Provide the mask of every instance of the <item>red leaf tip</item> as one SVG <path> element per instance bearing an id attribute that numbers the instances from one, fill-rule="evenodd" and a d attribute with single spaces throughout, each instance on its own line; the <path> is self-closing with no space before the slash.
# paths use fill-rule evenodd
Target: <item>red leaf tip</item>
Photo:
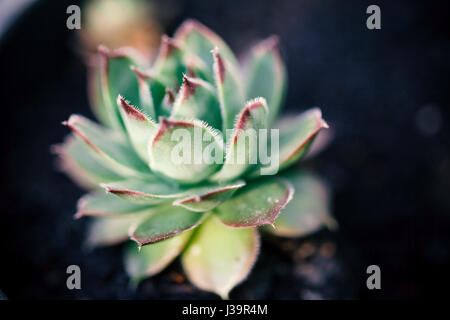
<path id="1" fill-rule="evenodd" d="M 223 83 L 225 80 L 225 65 L 224 61 L 221 56 L 220 56 L 218 47 L 216 46 L 215 48 L 211 50 L 212 55 L 213 53 L 214 61 L 214 70 L 217 76 L 217 80 L 221 82 L 219 83 Z"/>
<path id="2" fill-rule="evenodd" d="M 268 108 L 267 103 L 265 98 L 261 97 L 257 97 L 246 102 L 245 107 L 245 109 L 252 110 L 257 108 L 262 107 L 268 112 Z"/>
<path id="3" fill-rule="evenodd" d="M 175 38 L 179 39 L 183 39 L 191 32 L 195 29 L 198 29 L 207 28 L 201 24 L 201 23 L 194 19 L 186 19 L 176 31 L 175 34 Z"/>
<path id="4" fill-rule="evenodd" d="M 259 97 L 248 101 L 238 117 L 238 121 L 236 124 L 236 129 L 233 136 L 233 143 L 236 143 L 238 137 L 241 131 L 241 130 L 245 129 L 246 126 L 248 122 L 248 120 L 251 115 L 251 111 L 258 108 L 264 108 L 267 113 L 268 109 L 267 104 L 265 99 L 261 97 Z"/>
<path id="5" fill-rule="evenodd" d="M 119 94 L 117 98 L 117 103 L 122 110 L 126 113 L 126 115 L 135 120 L 140 121 L 146 121 L 147 119 L 143 114 L 134 107 L 130 105 L 128 101 L 127 101 Z"/>
<path id="6" fill-rule="evenodd" d="M 316 107 L 317 108 L 314 108 L 309 112 L 313 113 L 317 121 L 317 126 L 319 129 L 322 128 L 328 129 L 329 127 L 328 123 L 322 118 L 322 112 L 320 108 Z"/>
<path id="7" fill-rule="evenodd" d="M 175 101 L 175 95 L 172 90 L 170 90 L 167 86 L 165 90 L 166 94 L 166 98 L 167 96 L 168 102 L 169 104 L 173 104 Z"/>
<path id="8" fill-rule="evenodd" d="M 181 50 L 181 46 L 176 40 L 171 38 L 164 34 L 161 38 L 161 44 L 159 54 L 160 57 L 166 58 L 176 51 L 180 51 Z"/>
<path id="9" fill-rule="evenodd" d="M 258 44 L 256 47 L 257 49 L 267 51 L 278 50 L 279 42 L 279 37 L 276 35 L 272 35 Z"/>
<path id="10" fill-rule="evenodd" d="M 183 74 L 183 82 L 181 90 L 182 100 L 184 101 L 189 99 L 189 97 L 195 94 L 195 91 L 198 85 L 199 85 L 197 81 L 196 82 L 193 78 L 186 76 L 188 75 Z"/>
<path id="11" fill-rule="evenodd" d="M 148 79 L 152 78 L 152 75 L 148 72 L 141 70 L 135 66 L 133 65 L 131 65 L 130 68 L 133 72 L 135 72 L 139 80 L 140 79 Z"/>

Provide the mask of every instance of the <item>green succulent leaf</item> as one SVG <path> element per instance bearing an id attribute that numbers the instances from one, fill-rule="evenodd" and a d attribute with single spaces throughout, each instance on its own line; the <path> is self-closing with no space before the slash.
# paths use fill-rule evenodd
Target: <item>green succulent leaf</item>
<path id="1" fill-rule="evenodd" d="M 140 65 L 143 59 L 132 48 L 122 48 L 111 50 L 104 46 L 99 46 L 98 50 L 100 54 L 100 68 L 98 80 L 100 81 L 101 97 L 96 100 L 101 99 L 104 110 L 97 113 L 106 114 L 109 120 L 107 121 L 113 128 L 122 130 L 123 126 L 115 101 L 116 97 L 120 94 L 125 96 L 132 101 L 138 102 L 140 98 L 139 93 L 139 87 L 137 79 L 135 75 L 130 69 L 131 66 Z"/>
<path id="2" fill-rule="evenodd" d="M 172 206 L 167 206 L 160 209 L 154 213 L 130 230 L 130 238 L 138 243 L 140 247 L 166 239 L 195 228 L 205 219 L 208 213 L 202 213 L 192 212 L 180 207 Z"/>
<path id="3" fill-rule="evenodd" d="M 150 166 L 153 171 L 158 172 L 174 180 L 184 184 L 190 184 L 197 183 L 206 179 L 220 168 L 220 164 L 223 159 L 223 142 L 222 138 L 218 132 L 199 121 L 192 121 L 170 120 L 161 117 L 159 123 L 160 127 L 158 132 L 149 146 Z"/>
<path id="4" fill-rule="evenodd" d="M 107 106 L 107 102 L 103 97 L 102 72 L 102 62 L 103 58 L 95 56 L 99 59 L 91 59 L 94 61 L 93 65 L 88 70 L 88 96 L 92 111 L 98 120 L 104 125 L 108 127 L 114 127 L 113 121 L 117 125 L 116 117 L 112 110 Z"/>
<path id="5" fill-rule="evenodd" d="M 112 217 L 98 217 L 94 218 L 90 226 L 86 243 L 90 247 L 104 246 L 113 245 L 125 241 L 129 238 L 129 229 L 147 217 L 150 214 L 146 212 L 140 212 L 138 213 L 129 213 L 129 214 Z"/>
<path id="6" fill-rule="evenodd" d="M 220 223 L 216 217 L 212 216 L 203 223 L 193 237 L 188 246 L 182 255 L 182 264 L 185 272 L 190 281 L 202 290 L 214 292 L 226 300 L 230 291 L 238 284 L 245 279 L 253 266 L 259 251 L 259 236 L 256 228 L 235 229 L 227 227 Z"/>
<path id="7" fill-rule="evenodd" d="M 197 56 L 204 62 L 204 64 L 210 68 L 209 73 L 210 74 L 209 79 L 213 79 L 213 72 L 212 68 L 213 64 L 213 58 L 209 52 L 216 47 L 218 47 L 225 60 L 227 60 L 234 70 L 239 70 L 239 65 L 236 58 L 231 50 L 225 42 L 214 32 L 199 22 L 194 20 L 187 20 L 179 27 L 175 34 L 174 38 L 182 44 L 184 52 Z"/>
<path id="8" fill-rule="evenodd" d="M 273 36 L 258 44 L 251 52 L 248 60 L 247 73 L 247 98 L 260 96 L 266 98 L 268 104 L 270 108 L 269 119 L 269 124 L 275 119 L 283 102 L 286 89 L 286 72 L 278 50 L 278 37 Z"/>
<path id="9" fill-rule="evenodd" d="M 214 76 L 217 89 L 218 98 L 219 98 L 222 117 L 222 126 L 223 132 L 234 127 L 234 124 L 236 117 L 241 110 L 244 102 L 244 97 L 242 89 L 242 84 L 239 75 L 236 71 L 229 67 L 228 63 L 220 56 L 218 47 L 215 47 L 212 52 L 214 60 Z"/>
<path id="10" fill-rule="evenodd" d="M 134 242 L 130 242 L 126 248 L 125 257 L 125 267 L 128 274 L 131 278 L 133 283 L 137 283 L 146 277 L 152 276 L 158 273 L 168 266 L 181 252 L 192 235 L 192 231 L 188 231 L 168 239 L 139 248 L 139 245 Z"/>
<path id="11" fill-rule="evenodd" d="M 205 81 L 197 78 L 191 78 L 185 75 L 183 77 L 183 83 L 181 87 L 174 103 L 172 113 L 170 119 L 176 120 L 197 119 L 204 121 L 214 128 L 221 128 L 221 118 L 219 102 L 216 96 L 214 87 Z"/>
<path id="12" fill-rule="evenodd" d="M 170 88 L 177 88 L 181 82 L 184 73 L 186 73 L 186 67 L 183 60 L 183 53 L 180 45 L 177 40 L 172 39 L 165 35 L 162 36 L 160 51 L 151 69 L 152 73 L 156 75 L 164 84 L 166 86 Z"/>
<path id="13" fill-rule="evenodd" d="M 150 71 L 144 71 L 132 65 L 131 70 L 134 71 L 138 80 L 139 88 L 140 105 L 142 109 L 142 111 L 149 115 L 153 119 L 157 119 L 159 116 L 164 114 L 162 110 L 161 111 L 164 96 L 165 96 L 167 88 L 163 82 L 154 74 Z"/>
<path id="14" fill-rule="evenodd" d="M 315 176 L 305 171 L 289 171 L 273 176 L 305 156 L 312 155 L 326 145 L 330 135 L 317 135 L 327 126 L 318 107 L 273 125 L 285 96 L 287 76 L 278 48 L 278 38 L 273 36 L 254 47 L 248 56 L 244 82 L 239 63 L 231 50 L 219 36 L 198 21 L 188 20 L 181 25 L 172 39 L 163 35 L 160 50 L 151 66 L 131 48 L 108 49 L 104 46 L 98 46 L 97 63 L 89 59 L 89 98 L 100 125 L 79 115 L 72 115 L 64 124 L 73 132 L 62 144 L 53 147 L 61 170 L 90 192 L 79 199 L 76 217 L 90 216 L 93 220 L 89 230 L 88 244 L 92 246 L 108 245 L 131 239 L 125 253 L 126 270 L 135 286 L 144 278 L 158 273 L 182 252 L 182 264 L 190 281 L 201 289 L 217 293 L 223 298 L 228 298 L 229 292 L 248 275 L 259 252 L 258 227 L 273 234 L 289 237 L 306 235 L 325 225 L 331 228 L 336 226 L 329 209 L 330 198 L 326 185 Z"/>
<path id="15" fill-rule="evenodd" d="M 183 207 L 191 211 L 200 212 L 204 212 L 209 211 L 213 209 L 222 203 L 228 200 L 234 193 L 237 190 L 245 185 L 245 181 L 238 181 L 233 184 L 215 185 L 203 187 L 195 188 L 191 189 L 187 191 L 187 197 L 174 201 L 172 205 Z"/>
<path id="16" fill-rule="evenodd" d="M 260 226 L 267 224 L 272 225 L 280 212 L 292 198 L 294 190 L 291 184 L 283 179 L 275 178 L 255 182 L 246 186 L 230 199 L 219 206 L 215 209 L 215 213 L 225 225 L 236 228 Z"/>
<path id="17" fill-rule="evenodd" d="M 165 118 L 168 118 L 172 112 L 173 106 L 176 98 L 174 92 L 168 88 L 165 89 L 165 94 L 162 100 L 159 109 L 159 115 Z"/>
<path id="18" fill-rule="evenodd" d="M 306 154 L 310 145 L 320 130 L 328 127 L 327 123 L 323 120 L 321 111 L 317 107 L 304 112 L 295 118 L 279 123 L 280 159 L 279 157 L 280 169 L 286 168 L 297 161 Z"/>
<path id="19" fill-rule="evenodd" d="M 69 120 L 62 123 L 69 127 L 77 137 L 86 143 L 97 157 L 101 163 L 118 173 L 125 176 L 130 175 L 142 175 L 150 174 L 149 168 L 137 155 L 127 142 L 124 137 L 89 120 L 79 115 L 72 115 Z"/>
<path id="20" fill-rule="evenodd" d="M 82 197 L 78 202 L 78 207 L 77 212 L 75 215 L 76 218 L 80 218 L 84 216 L 97 216 L 95 217 L 104 216 L 116 216 L 130 213 L 134 213 L 145 210 L 148 207 L 130 202 L 124 200 L 111 194 L 106 193 L 102 190 L 90 193 Z"/>
<path id="21" fill-rule="evenodd" d="M 261 98 L 257 98 L 248 102 L 245 107 L 236 118 L 236 122 L 232 136 L 227 140 L 226 158 L 223 166 L 220 171 L 210 178 L 213 181 L 223 181 L 238 178 L 252 166 L 258 164 L 258 143 L 259 129 L 263 129 L 267 128 L 267 122 L 268 108 L 265 99 Z"/>
<path id="22" fill-rule="evenodd" d="M 174 184 L 156 177 L 153 177 L 145 180 L 141 179 L 129 179 L 117 182 L 108 183 L 100 185 L 108 192 L 122 199 L 136 204 L 151 205 L 158 204 L 173 199 L 181 197 L 187 193 L 176 184 Z"/>
<path id="23" fill-rule="evenodd" d="M 52 152 L 58 155 L 58 167 L 82 187 L 89 190 L 98 189 L 101 182 L 117 181 L 123 179 L 120 175 L 104 166 L 95 156 L 90 148 L 83 142 L 70 135 L 65 140 L 63 144 L 52 146 Z"/>
<path id="24" fill-rule="evenodd" d="M 265 228 L 266 231 L 273 233 L 279 236 L 290 237 L 297 237 L 307 235 L 317 230 L 322 226 L 325 225 L 333 229 L 338 225 L 330 214 L 330 198 L 328 189 L 324 182 L 315 175 L 311 173 L 302 171 L 295 171 L 284 174 L 285 178 L 291 182 L 295 189 L 295 193 L 291 202 L 287 204 L 274 223 L 274 228 Z"/>
<path id="25" fill-rule="evenodd" d="M 125 125 L 129 137 L 138 155 L 146 162 L 148 162 L 148 144 L 151 138 L 155 135 L 158 130 L 157 124 L 148 116 L 147 116 L 137 108 L 131 105 L 123 98 L 119 94 L 117 101 L 122 119 Z"/>

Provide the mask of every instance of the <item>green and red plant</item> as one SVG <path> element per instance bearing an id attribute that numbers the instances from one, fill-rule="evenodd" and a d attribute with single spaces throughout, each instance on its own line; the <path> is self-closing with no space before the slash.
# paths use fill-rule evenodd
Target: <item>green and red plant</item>
<path id="1" fill-rule="evenodd" d="M 108 245 L 131 239 L 125 251 L 126 271 L 135 282 L 159 273 L 181 253 L 181 262 L 188 279 L 200 289 L 217 293 L 223 298 L 249 274 L 260 249 L 259 231 L 287 237 L 298 237 L 316 230 L 323 225 L 334 222 L 329 213 L 329 195 L 324 183 L 312 173 L 288 168 L 302 158 L 321 129 L 327 127 L 319 109 L 315 108 L 294 117 L 275 122 L 279 110 L 283 102 L 286 88 L 286 71 L 278 50 L 278 38 L 273 36 L 254 47 L 247 56 L 246 64 L 241 66 L 227 44 L 216 34 L 198 22 L 189 20 L 178 29 L 173 39 L 163 36 L 159 54 L 149 67 L 132 49 L 126 48 L 111 50 L 103 46 L 98 49 L 97 63 L 90 76 L 90 97 L 94 112 L 101 124 L 73 114 L 64 124 L 73 131 L 62 144 L 53 147 L 59 158 L 60 168 L 79 184 L 91 192 L 79 199 L 77 217 L 91 216 L 94 220 L 90 229 L 88 241 L 91 245 Z M 250 148 L 240 149 L 236 146 L 248 130 L 268 129 L 279 129 L 279 173 L 275 175 L 260 175 L 263 164 L 253 164 L 248 161 L 256 151 Z M 204 144 L 224 152 L 223 163 L 201 161 L 179 165 L 170 156 L 176 144 L 170 135 L 179 128 L 189 131 L 198 130 L 208 139 Z M 230 161 L 243 152 L 244 164 Z M 227 130 L 233 134 L 226 137 Z"/>

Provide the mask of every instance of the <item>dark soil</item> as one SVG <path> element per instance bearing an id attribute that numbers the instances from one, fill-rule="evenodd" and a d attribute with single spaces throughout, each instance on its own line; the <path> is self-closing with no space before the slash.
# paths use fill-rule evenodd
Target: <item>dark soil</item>
<path id="1" fill-rule="evenodd" d="M 188 17 L 196 18 L 221 34 L 237 52 L 242 53 L 254 40 L 279 33 L 289 72 L 289 86 L 286 108 L 295 112 L 318 104 L 335 132 L 335 138 L 329 150 L 305 164 L 324 176 L 333 186 L 334 214 L 341 228 L 335 233 L 325 230 L 300 240 L 265 239 L 260 257 L 250 277 L 232 292 L 231 298 L 261 299 L 412 298 L 441 296 L 440 285 L 449 266 L 450 204 L 450 148 L 448 76 L 449 66 L 448 1 L 376 1 L 382 11 L 382 30 L 370 31 L 365 27 L 367 1 L 189 1 L 171 1 L 159 1 L 164 11 L 173 10 L 166 30 L 170 34 L 181 21 Z M 10 299 L 59 299 L 86 298 L 91 299 L 212 298 L 216 296 L 198 291 L 185 282 L 178 261 L 157 277 L 144 281 L 136 291 L 130 289 L 122 264 L 122 246 L 86 251 L 82 246 L 89 220 L 73 220 L 76 201 L 84 193 L 66 177 L 55 170 L 49 146 L 61 141 L 68 130 L 59 124 L 73 112 L 92 116 L 87 102 L 85 68 L 77 52 L 74 33 L 65 28 L 65 7 L 77 1 L 40 1 L 17 20 L 14 26 L 0 41 L 1 155 L 0 214 L 0 290 Z M 366 267 L 372 264 L 380 265 L 382 275 L 382 290 L 370 291 L 366 288 Z M 66 267 L 72 264 L 80 265 L 82 272 L 82 290 L 66 290 Z"/>

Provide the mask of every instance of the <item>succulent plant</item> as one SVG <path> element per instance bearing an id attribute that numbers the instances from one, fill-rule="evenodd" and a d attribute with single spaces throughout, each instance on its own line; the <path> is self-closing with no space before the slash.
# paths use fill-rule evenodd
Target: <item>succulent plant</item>
<path id="1" fill-rule="evenodd" d="M 286 72 L 277 47 L 278 38 L 273 36 L 255 46 L 248 55 L 243 69 L 225 42 L 217 35 L 199 22 L 187 20 L 176 32 L 173 38 L 163 36 L 159 53 L 154 62 L 148 67 L 131 48 L 109 49 L 101 45 L 98 50 L 98 63 L 89 76 L 89 91 L 93 110 L 101 125 L 79 115 L 73 115 L 63 123 L 73 131 L 63 143 L 54 147 L 61 169 L 90 192 L 79 200 L 76 217 L 89 216 L 93 218 L 88 239 L 90 245 L 108 245 L 131 239 L 126 247 L 125 264 L 127 272 L 135 283 L 161 271 L 178 256 L 188 279 L 200 289 L 213 292 L 226 299 L 232 288 L 245 279 L 258 256 L 260 245 L 259 231 L 287 237 L 301 236 L 333 222 L 328 210 L 329 196 L 323 182 L 312 173 L 297 170 L 285 170 L 304 156 L 319 131 L 328 127 L 317 108 L 274 122 L 283 102 L 286 86 Z M 177 163 L 173 157 L 178 140 L 173 137 L 179 128 L 190 134 L 201 133 L 200 146 L 216 150 L 211 157 L 189 162 Z M 277 135 L 254 148 L 240 147 L 247 137 L 247 131 L 275 128 Z M 263 161 L 251 162 L 257 151 L 276 144 L 275 152 L 279 162 L 275 169 Z M 192 145 L 191 160 L 199 155 Z M 243 161 L 232 161 L 240 157 Z M 265 168 L 269 173 L 261 174 Z"/>

